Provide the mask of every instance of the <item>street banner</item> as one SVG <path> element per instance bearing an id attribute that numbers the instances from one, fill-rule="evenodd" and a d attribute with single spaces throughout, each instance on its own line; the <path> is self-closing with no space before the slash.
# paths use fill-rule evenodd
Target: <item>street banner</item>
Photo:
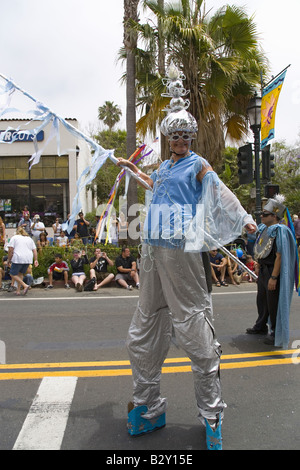
<path id="1" fill-rule="evenodd" d="M 282 88 L 286 73 L 286 69 L 284 71 L 272 80 L 262 91 L 261 116 L 261 150 L 267 145 L 269 141 L 275 137 L 275 119 L 276 109 L 280 93 Z"/>

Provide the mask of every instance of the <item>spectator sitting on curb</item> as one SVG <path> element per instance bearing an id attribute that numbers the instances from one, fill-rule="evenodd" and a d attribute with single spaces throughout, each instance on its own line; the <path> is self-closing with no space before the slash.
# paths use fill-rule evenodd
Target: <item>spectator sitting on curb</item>
<path id="1" fill-rule="evenodd" d="M 77 292 L 82 292 L 83 288 L 84 280 L 85 282 L 86 276 L 84 270 L 84 264 L 88 264 L 88 260 L 85 252 L 83 249 L 81 252 L 78 250 L 74 250 L 73 255 L 73 260 L 71 261 L 72 275 L 72 281 L 74 284 Z"/>
<path id="2" fill-rule="evenodd" d="M 246 265 L 248 268 L 249 269 L 254 272 L 256 271 L 257 263 L 258 262 L 254 261 L 252 256 L 251 255 L 247 255 L 246 258 Z M 243 274 L 243 280 L 248 280 L 248 282 L 253 282 L 253 279 L 249 273 L 245 272 Z"/>
<path id="3" fill-rule="evenodd" d="M 236 277 L 238 270 L 238 264 L 227 255 L 226 257 L 227 265 L 227 272 L 231 282 L 233 285 L 237 285 L 241 283 L 236 279 Z M 231 254 L 235 256 L 236 258 L 236 253 L 234 250 L 230 250 Z"/>
<path id="4" fill-rule="evenodd" d="M 225 279 L 225 275 L 227 264 L 226 258 L 220 253 L 219 253 L 217 249 L 216 249 L 209 251 L 210 260 L 212 276 L 214 282 L 217 287 L 224 286 L 228 286 L 224 279 Z"/>
<path id="5" fill-rule="evenodd" d="M 64 279 L 65 284 L 65 288 L 69 289 L 70 287 L 68 283 L 68 277 L 69 267 L 67 263 L 67 262 L 62 260 L 62 255 L 58 253 L 56 254 L 55 255 L 55 262 L 51 264 L 52 265 L 48 268 L 49 284 L 46 289 L 52 289 L 53 287 L 53 279 L 56 280 L 60 280 Z"/>
<path id="6" fill-rule="evenodd" d="M 127 281 L 133 280 L 136 284 L 136 286 L 139 290 L 139 277 L 137 272 L 136 261 L 134 257 L 130 253 L 130 249 L 124 246 L 123 245 L 121 255 L 118 256 L 115 262 L 118 272 L 115 279 L 121 286 L 128 289 L 128 290 L 132 290 L 132 286 L 128 285 Z"/>
<path id="7" fill-rule="evenodd" d="M 95 283 L 93 290 L 96 291 L 101 287 L 111 282 L 114 278 L 114 274 L 107 272 L 107 266 L 113 266 L 113 261 L 109 258 L 105 252 L 101 252 L 101 248 L 95 248 L 95 256 L 90 259 L 90 277 L 91 279 L 95 278 L 96 280 L 101 282 L 99 284 Z"/>
<path id="8" fill-rule="evenodd" d="M 32 264 L 30 264 L 25 274 L 23 279 L 25 283 L 31 287 L 33 283 L 33 277 L 32 268 Z"/>

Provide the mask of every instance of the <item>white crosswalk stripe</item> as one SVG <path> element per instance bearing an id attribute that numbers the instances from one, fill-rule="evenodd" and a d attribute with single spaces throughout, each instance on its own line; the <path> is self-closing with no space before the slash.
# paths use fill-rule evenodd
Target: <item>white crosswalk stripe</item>
<path id="1" fill-rule="evenodd" d="M 12 450 L 60 450 L 75 390 L 77 381 L 77 377 L 45 377 L 42 381 L 14 446 Z"/>

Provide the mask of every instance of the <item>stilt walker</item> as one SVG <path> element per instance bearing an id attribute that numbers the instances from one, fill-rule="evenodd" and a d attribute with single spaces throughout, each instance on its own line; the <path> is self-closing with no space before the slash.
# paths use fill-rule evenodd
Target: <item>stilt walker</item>
<path id="1" fill-rule="evenodd" d="M 166 95 L 171 97 L 168 113 L 161 126 L 161 131 L 169 140 L 171 156 L 150 177 L 138 169 L 134 164 L 119 158 L 119 165 L 129 168 L 152 188 L 152 198 L 144 227 L 144 238 L 141 255 L 140 282 L 140 298 L 128 332 L 127 345 L 133 373 L 133 399 L 128 411 L 128 432 L 133 436 L 151 432 L 165 426 L 166 420 L 167 399 L 160 396 L 160 386 L 161 368 L 168 352 L 171 339 L 174 333 L 178 344 L 191 359 L 196 399 L 200 419 L 206 428 L 208 449 L 222 449 L 221 426 L 225 404 L 222 398 L 220 378 L 220 363 L 221 349 L 214 332 L 211 295 L 208 289 L 203 260 L 212 247 L 221 247 L 241 235 L 244 225 L 249 232 L 256 232 L 256 224 L 242 207 L 237 199 L 220 180 L 207 161 L 190 150 L 192 140 L 197 132 L 197 122 L 187 110 L 190 103 L 182 98 L 187 93 L 183 86 L 184 75 L 172 64 L 168 72 Z"/>

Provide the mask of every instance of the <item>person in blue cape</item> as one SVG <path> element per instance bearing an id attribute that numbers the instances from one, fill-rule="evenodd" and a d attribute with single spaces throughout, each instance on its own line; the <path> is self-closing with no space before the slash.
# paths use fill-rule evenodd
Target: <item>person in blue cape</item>
<path id="1" fill-rule="evenodd" d="M 289 326 L 290 308 L 295 282 L 295 270 L 297 270 L 297 250 L 296 241 L 291 229 L 286 225 L 280 222 L 288 210 L 283 203 L 285 198 L 281 195 L 278 195 L 268 200 L 262 212 L 262 223 L 258 228 L 258 234 L 254 248 L 254 255 L 259 267 L 258 277 L 257 304 L 258 317 L 253 327 L 246 330 L 247 334 L 267 334 L 271 330 L 264 343 L 287 349 L 289 341 Z"/>
<path id="2" fill-rule="evenodd" d="M 132 437 L 164 427 L 167 400 L 160 395 L 161 369 L 168 352 L 172 339 L 184 350 L 191 360 L 199 418 L 206 428 L 207 449 L 218 450 L 222 448 L 221 425 L 225 404 L 222 397 L 220 378 L 220 363 L 221 349 L 214 330 L 211 294 L 207 281 L 211 276 L 208 253 L 211 249 L 220 247 L 240 236 L 244 227 L 251 232 L 255 232 L 257 228 L 252 218 L 243 208 L 236 197 L 219 179 L 207 160 L 191 151 L 191 143 L 197 131 L 197 121 L 186 109 L 189 104 L 180 97 L 187 94 L 182 85 L 182 74 L 175 68 L 170 67 L 167 82 L 167 96 L 171 97 L 168 113 L 161 125 L 161 131 L 168 139 L 171 154 L 170 159 L 163 161 L 157 170 L 150 176 L 140 171 L 131 161 L 119 159 L 119 166 L 127 166 L 151 186 L 151 200 L 144 226 L 144 232 L 140 263 L 140 292 L 139 301 L 130 326 L 126 343 L 133 373 L 133 400 L 128 409 L 128 430 Z"/>

